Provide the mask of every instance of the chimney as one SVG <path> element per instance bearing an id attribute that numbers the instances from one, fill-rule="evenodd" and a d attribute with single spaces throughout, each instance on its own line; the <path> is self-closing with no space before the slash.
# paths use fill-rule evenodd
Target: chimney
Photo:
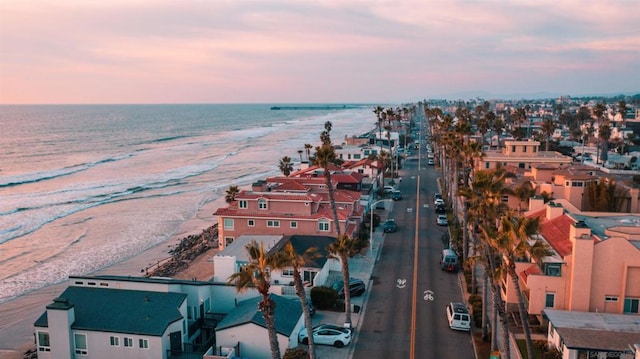
<path id="1" fill-rule="evenodd" d="M 544 206 L 544 198 L 538 196 L 534 196 L 529 199 L 529 211 L 536 211 L 540 210 L 545 207 Z"/>
<path id="2" fill-rule="evenodd" d="M 547 204 L 546 213 L 546 219 L 549 220 L 556 218 L 560 216 L 564 213 L 562 205 L 552 201 Z"/>

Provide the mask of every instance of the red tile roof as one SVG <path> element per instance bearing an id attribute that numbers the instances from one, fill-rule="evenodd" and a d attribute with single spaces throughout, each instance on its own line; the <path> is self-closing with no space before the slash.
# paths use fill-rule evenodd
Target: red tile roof
<path id="1" fill-rule="evenodd" d="M 540 233 L 554 250 L 563 258 L 572 252 L 572 243 L 569 237 L 569 232 L 571 225 L 575 223 L 573 219 L 567 215 L 563 214 L 551 220 L 546 219 L 546 208 L 533 213 L 528 217 L 539 217 L 541 220 L 540 225 Z"/>
<path id="2" fill-rule="evenodd" d="M 537 275 L 542 273 L 539 268 L 536 264 L 534 264 L 529 267 L 520 273 L 520 276 L 524 283 L 526 283 L 529 275 Z"/>

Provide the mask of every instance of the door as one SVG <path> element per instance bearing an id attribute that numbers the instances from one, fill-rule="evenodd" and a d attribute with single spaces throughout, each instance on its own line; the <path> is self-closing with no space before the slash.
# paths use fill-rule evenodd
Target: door
<path id="1" fill-rule="evenodd" d="M 180 331 L 178 331 L 170 333 L 170 349 L 172 353 L 178 353 L 182 351 L 182 335 Z"/>

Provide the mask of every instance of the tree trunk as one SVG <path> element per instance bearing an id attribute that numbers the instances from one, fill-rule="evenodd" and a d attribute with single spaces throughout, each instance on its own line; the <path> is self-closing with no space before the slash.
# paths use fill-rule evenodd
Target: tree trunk
<path id="1" fill-rule="evenodd" d="M 269 296 L 269 292 L 265 293 L 261 293 L 263 298 L 263 299 L 260 303 L 259 309 L 261 310 L 264 319 L 268 334 L 270 349 L 271 349 L 272 359 L 281 359 L 281 356 L 275 326 L 275 305 Z"/>
<path id="2" fill-rule="evenodd" d="M 349 283 L 350 279 L 348 263 L 349 256 L 342 253 L 341 257 L 344 289 L 344 293 L 345 313 L 346 317 L 345 322 L 349 326 L 347 327 L 351 328 L 351 307 L 350 298 Z"/>
<path id="3" fill-rule="evenodd" d="M 338 237 L 340 236 L 341 232 L 340 224 L 337 212 L 337 208 L 334 195 L 334 190 L 332 185 L 331 178 L 328 168 L 327 167 L 325 175 L 326 183 L 328 190 L 330 205 L 332 211 L 334 222 L 334 227 Z"/>
<path id="4" fill-rule="evenodd" d="M 303 284 L 300 272 L 297 268 L 294 267 L 293 274 L 294 284 L 296 293 L 300 300 L 303 312 L 308 341 L 308 349 L 309 359 L 316 359 L 315 350 L 315 345 L 313 339 L 313 327 L 310 313 L 305 290 Z"/>
<path id="5" fill-rule="evenodd" d="M 503 348 L 504 358 L 511 358 L 510 353 L 510 349 L 508 321 L 505 309 L 503 305 L 502 300 L 500 294 L 500 288 L 497 284 L 494 288 L 494 305 L 496 306 L 501 322 L 503 342 Z"/>
<path id="6" fill-rule="evenodd" d="M 488 328 L 489 324 L 488 323 L 489 319 L 487 314 L 488 308 L 488 284 L 489 280 L 486 268 L 484 268 L 483 275 L 482 303 L 482 337 L 483 341 L 488 341 L 489 337 L 488 336 Z M 496 331 L 494 330 L 495 326 L 492 326 L 492 330 Z"/>
<path id="7" fill-rule="evenodd" d="M 531 332 L 529 326 L 528 318 L 528 314 L 525 308 L 523 294 L 520 289 L 519 283 L 519 279 L 516 272 L 515 268 L 515 264 L 512 259 L 509 259 L 508 271 L 513 283 L 518 299 L 518 305 L 520 317 L 524 332 L 528 357 L 529 358 L 534 358 L 534 354 L 533 343 L 531 337 Z"/>

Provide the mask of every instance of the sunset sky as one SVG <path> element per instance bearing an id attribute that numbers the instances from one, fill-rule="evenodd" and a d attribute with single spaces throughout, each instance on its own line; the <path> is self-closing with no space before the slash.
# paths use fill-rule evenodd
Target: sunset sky
<path id="1" fill-rule="evenodd" d="M 465 0 L 172 0 L 1 0 L 0 5 L 0 104 L 84 103 L 403 103 L 428 98 L 533 97 L 537 94 L 564 94 L 573 96 L 640 92 L 640 1 L 636 0 Z"/>

